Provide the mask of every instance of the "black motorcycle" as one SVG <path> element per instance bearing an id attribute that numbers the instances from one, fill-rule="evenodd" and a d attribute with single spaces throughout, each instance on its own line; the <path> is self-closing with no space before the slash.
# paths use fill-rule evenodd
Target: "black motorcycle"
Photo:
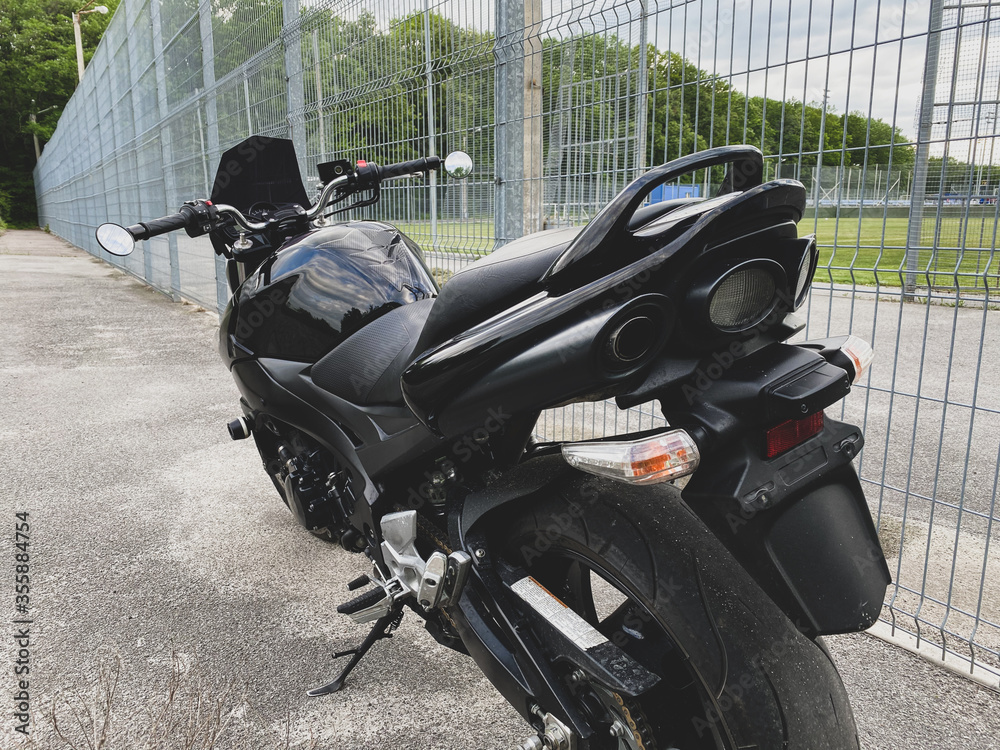
<path id="1" fill-rule="evenodd" d="M 763 156 L 751 146 L 720 147 L 656 167 L 630 184 L 583 228 L 526 235 L 461 270 L 439 289 L 416 244 L 389 223 L 328 220 L 337 213 L 374 204 L 386 180 L 423 175 L 442 165 L 436 156 L 384 167 L 365 161 L 321 163 L 319 197 L 308 200 L 290 141 L 253 136 L 223 155 L 210 200 L 188 201 L 176 214 L 125 228 L 106 223 L 96 231 L 100 244 L 116 256 L 130 253 L 135 242 L 177 229 L 209 237 L 225 258 L 232 297 L 220 324 L 220 352 L 241 391 L 242 415 L 228 425 L 233 440 L 254 437 L 266 472 L 298 521 L 315 534 L 369 559 L 371 571 L 346 585 L 358 594 L 337 610 L 371 629 L 338 678 L 310 695 L 337 692 L 368 649 L 413 610 L 436 641 L 469 655 L 533 729 L 521 750 L 859 747 L 848 696 L 820 636 L 865 630 L 876 621 L 890 577 L 852 460 L 864 444 L 861 429 L 823 414 L 866 372 L 873 350 L 854 336 L 787 344 L 804 326 L 793 314 L 805 301 L 817 263 L 816 239 L 796 234 L 806 201 L 804 187 L 793 180 L 763 181 Z M 579 442 L 545 442 L 534 433 L 542 409 L 613 398 L 621 409 L 656 400 L 670 427 Z M 646 203 L 652 189 L 694 173 L 711 175 L 721 186 L 713 197 Z M 445 172 L 460 178 L 472 170 L 468 156 L 457 151 L 444 161 Z"/>

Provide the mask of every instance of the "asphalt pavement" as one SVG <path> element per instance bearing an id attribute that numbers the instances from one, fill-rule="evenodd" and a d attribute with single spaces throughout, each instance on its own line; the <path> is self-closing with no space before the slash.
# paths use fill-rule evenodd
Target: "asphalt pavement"
<path id="1" fill-rule="evenodd" d="M 362 560 L 324 544 L 297 526 L 262 471 L 253 444 L 230 442 L 224 424 L 238 413 L 236 388 L 216 352 L 217 316 L 194 305 L 176 303 L 107 265 L 41 232 L 10 232 L 0 238 L 0 493 L 8 571 L 15 573 L 14 514 L 27 512 L 30 523 L 30 609 L 17 613 L 11 579 L 0 606 L 6 629 L 29 629 L 31 729 L 36 748 L 97 747 L 107 717 L 104 748 L 201 748 L 214 731 L 216 748 L 512 748 L 527 734 L 525 726 L 468 659 L 439 646 L 410 618 L 390 641 L 379 643 L 340 694 L 309 700 L 304 691 L 332 679 L 337 669 L 329 655 L 358 643 L 365 633 L 335 612 L 347 581 L 363 571 Z M 1000 695 L 865 634 L 827 639 L 850 693 L 865 748 L 1000 749 Z M 27 743 L 15 730 L 18 687 L 13 670 L 22 648 L 12 637 L 4 637 L 0 748 L 23 748 Z"/>

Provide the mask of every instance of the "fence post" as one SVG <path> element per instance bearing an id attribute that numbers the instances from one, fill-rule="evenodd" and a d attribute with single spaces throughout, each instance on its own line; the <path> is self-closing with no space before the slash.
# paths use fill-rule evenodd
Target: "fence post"
<path id="1" fill-rule="evenodd" d="M 219 139 L 216 82 L 214 63 L 215 58 L 212 8 L 210 3 L 199 4 L 199 27 L 202 45 L 205 121 L 205 128 L 207 135 L 207 147 L 203 149 L 202 159 L 205 164 L 206 181 L 205 194 L 211 193 L 215 164 L 221 152 Z M 229 298 L 226 271 L 226 259 L 222 256 L 214 254 L 217 305 L 220 315 L 224 310 Z"/>
<path id="2" fill-rule="evenodd" d="M 542 17 L 541 0 L 498 0 L 496 4 L 497 41 L 495 50 L 496 174 L 497 191 L 496 202 L 495 233 L 497 246 L 542 228 L 542 46 L 539 33 Z"/>
<path id="3" fill-rule="evenodd" d="M 436 156 L 436 119 L 433 84 L 433 58 L 431 44 L 431 37 L 430 0 L 425 0 L 424 15 L 424 44 L 426 88 L 427 150 L 427 156 Z M 434 169 L 429 174 L 431 237 L 431 247 L 438 248 L 437 173 Z"/>
<path id="4" fill-rule="evenodd" d="M 161 124 L 167 120 L 169 113 L 166 85 L 166 63 L 164 59 L 164 44 L 159 1 L 150 0 L 150 12 L 159 119 Z M 173 168 L 172 147 L 169 127 L 159 127 L 159 139 L 163 169 L 164 213 L 176 193 L 175 178 Z M 181 298 L 181 286 L 179 260 L 175 233 L 168 233 L 167 238 L 169 253 L 170 279 L 170 293 L 173 300 L 178 302 Z M 144 255 L 146 279 L 153 283 L 152 255 L 147 251 Z"/>
<path id="5" fill-rule="evenodd" d="M 906 244 L 906 274 L 903 299 L 909 299 L 916 289 L 916 280 L 919 267 L 919 252 L 924 214 L 930 145 L 932 135 L 935 104 L 935 92 L 940 50 L 943 13 L 943 0 L 931 0 L 929 27 L 927 40 L 915 159 Z"/>
<path id="6" fill-rule="evenodd" d="M 326 158 L 325 128 L 323 108 L 324 94 L 322 84 L 322 71 L 318 36 L 319 32 L 318 28 L 313 28 L 311 34 L 313 69 L 316 99 L 316 107 L 318 118 L 318 133 L 319 139 L 318 152 L 321 159 Z"/>
<path id="7" fill-rule="evenodd" d="M 636 152 L 633 179 L 641 176 L 646 170 L 647 132 L 646 134 L 647 118 L 648 64 L 648 34 L 647 23 L 648 13 L 647 4 L 648 0 L 640 0 L 640 8 L 639 51 L 637 91 L 635 99 L 636 103 Z"/>
<path id="8" fill-rule="evenodd" d="M 283 22 L 281 34 L 285 51 L 284 57 L 287 82 L 287 121 L 290 138 L 293 142 L 302 175 L 308 174 L 304 160 L 308 153 L 308 147 L 304 123 L 304 93 L 301 45 L 300 0 L 283 0 Z"/>

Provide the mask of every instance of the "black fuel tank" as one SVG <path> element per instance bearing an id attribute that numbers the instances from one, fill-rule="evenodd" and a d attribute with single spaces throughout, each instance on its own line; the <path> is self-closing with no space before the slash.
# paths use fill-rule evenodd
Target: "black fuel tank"
<path id="1" fill-rule="evenodd" d="M 313 363 L 348 336 L 396 307 L 437 295 L 438 288 L 424 262 L 422 253 L 415 243 L 390 224 L 368 221 L 354 221 L 314 230 L 299 237 L 275 253 L 249 276 L 233 296 L 222 321 L 221 355 L 228 361 L 254 355 Z"/>

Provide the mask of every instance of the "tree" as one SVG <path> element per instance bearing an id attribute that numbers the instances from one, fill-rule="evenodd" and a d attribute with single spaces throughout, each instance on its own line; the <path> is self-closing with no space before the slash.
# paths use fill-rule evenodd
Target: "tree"
<path id="1" fill-rule="evenodd" d="M 650 166 L 712 146 L 745 142 L 811 169 L 822 145 L 824 166 L 888 164 L 905 169 L 913 163 L 914 151 L 897 128 L 854 111 L 844 115 L 814 103 L 749 96 L 735 89 L 730 81 L 702 70 L 677 53 L 629 44 L 613 34 L 583 33 L 542 39 L 543 155 L 549 173 L 629 177 L 640 163 Z M 387 21 L 364 10 L 349 20 L 320 3 L 306 9 L 299 23 L 303 93 L 308 114 L 304 125 L 309 153 L 341 158 L 368 158 L 387 164 L 424 154 L 432 117 L 439 152 L 475 145 L 484 170 L 492 160 L 495 113 L 494 37 L 491 32 L 462 27 L 442 15 L 418 13 Z M 76 84 L 71 14 L 82 0 L 0 0 L 0 194 L 0 212 L 9 204 L 11 219 L 22 224 L 35 222 L 31 131 L 47 140 Z M 283 17 L 282 0 L 217 0 L 211 4 L 217 81 L 280 39 Z M 191 75 L 168 75 L 167 105 L 177 104 L 193 93 L 203 65 L 197 24 L 185 26 L 198 6 L 197 0 L 179 0 L 161 6 L 164 37 L 176 36 L 164 65 L 190 68 Z M 286 98 L 272 95 L 251 103 L 245 117 L 227 117 L 220 125 L 220 141 L 228 144 L 244 137 L 261 124 L 284 121 Z M 280 92 L 287 83 L 283 57 L 271 56 L 248 72 L 257 91 Z M 249 107 L 241 87 L 227 86 L 218 92 L 220 112 L 242 112 Z M 91 55 L 109 19 L 94 13 L 83 24 L 85 55 Z M 646 69 L 645 154 L 634 153 L 642 119 L 636 111 L 644 59 Z M 430 42 L 430 75 L 435 95 L 433 113 L 427 109 L 427 30 Z M 34 127 L 27 122 L 35 98 L 37 110 L 53 107 Z M 100 0 L 115 8 L 119 0 Z M 262 32 L 247 34 L 248 25 Z M 324 117 L 312 114 L 319 105 Z"/>
<path id="2" fill-rule="evenodd" d="M 0 105 L 0 211 L 4 203 L 9 203 L 9 215 L 1 216 L 17 225 L 37 225 L 37 217 L 32 172 L 35 162 L 32 133 L 43 141 L 51 137 L 63 108 L 75 89 L 77 82 L 77 66 L 71 13 L 79 8 L 79 0 L 0 0 Z M 86 60 L 90 59 L 111 17 L 94 13 L 88 16 L 81 26 Z M 47 109 L 33 126 L 30 122 L 31 113 Z M 100 0 L 113 11 L 120 0 Z"/>

